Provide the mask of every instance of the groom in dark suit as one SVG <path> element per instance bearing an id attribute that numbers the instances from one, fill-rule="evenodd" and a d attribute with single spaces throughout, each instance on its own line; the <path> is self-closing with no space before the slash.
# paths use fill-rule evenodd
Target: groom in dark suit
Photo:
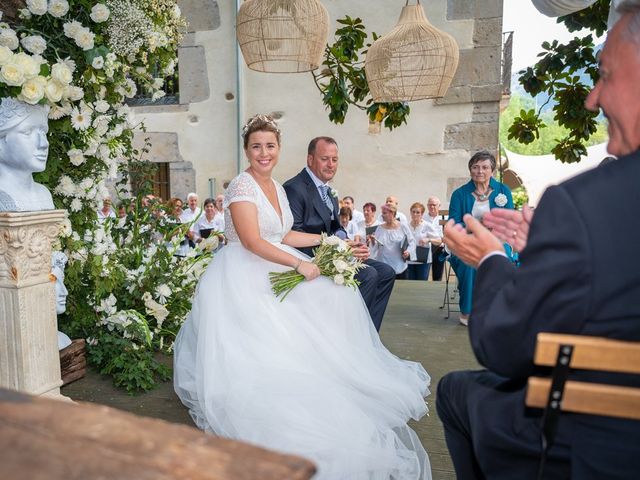
<path id="1" fill-rule="evenodd" d="M 601 107 L 608 120 L 609 140 L 608 151 L 620 158 L 547 189 L 532 217 L 530 211 L 492 212 L 482 219 L 493 233 L 469 215 L 465 216 L 467 231 L 449 221 L 444 232 L 449 249 L 468 264 L 479 268 L 469 326 L 470 341 L 477 359 L 487 370 L 448 373 L 439 383 L 436 403 L 458 479 L 535 479 L 541 452 L 541 411 L 525 408 L 526 378 L 534 373 L 533 358 L 537 332 L 549 332 L 588 335 L 640 342 L 640 268 L 638 208 L 640 204 L 640 7 L 640 0 L 619 5 L 623 16 L 609 33 L 600 58 L 600 78 L 585 102 L 588 109 L 596 111 Z M 561 413 L 555 443 L 551 446 L 543 479 L 640 479 L 640 421 L 593 415 Z M 640 387 L 638 376 L 613 376 L 602 373 L 578 372 L 575 377 Z M 502 242 L 507 239 L 521 251 L 521 265 L 517 268 L 505 257 Z"/>
<path id="2" fill-rule="evenodd" d="M 339 212 L 337 195 L 328 185 L 335 175 L 338 165 L 338 149 L 336 141 L 329 137 L 318 137 L 311 140 L 308 148 L 307 165 L 299 174 L 285 182 L 284 186 L 294 219 L 293 230 L 318 234 L 323 232 L 346 239 L 346 233 L 339 223 L 338 212 Z M 369 254 L 367 245 L 352 245 L 355 255 L 364 260 L 368 268 L 364 268 L 357 273 L 356 278 L 360 283 L 359 289 L 370 313 L 375 328 L 379 331 L 386 308 L 395 280 L 395 272 L 389 265 L 368 258 Z M 300 249 L 312 257 L 312 248 Z"/>

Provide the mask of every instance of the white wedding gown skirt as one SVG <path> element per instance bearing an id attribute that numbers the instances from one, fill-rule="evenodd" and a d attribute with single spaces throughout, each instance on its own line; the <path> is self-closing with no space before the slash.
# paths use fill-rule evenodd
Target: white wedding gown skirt
<path id="1" fill-rule="evenodd" d="M 278 451 L 302 455 L 317 463 L 319 479 L 416 479 L 431 478 L 428 457 L 417 436 L 406 424 L 410 418 L 419 419 L 427 412 L 424 398 L 428 393 L 429 376 L 419 363 L 401 360 L 392 354 L 381 344 L 360 294 L 351 288 L 336 285 L 326 276 L 300 284 L 281 302 L 271 293 L 268 272 L 287 271 L 286 267 L 266 261 L 235 243 L 225 247 L 216 256 L 201 279 L 191 313 L 179 334 L 175 346 L 175 389 L 199 428 L 226 437 L 245 441 Z M 281 244 L 275 245 L 301 257 L 299 252 Z"/>

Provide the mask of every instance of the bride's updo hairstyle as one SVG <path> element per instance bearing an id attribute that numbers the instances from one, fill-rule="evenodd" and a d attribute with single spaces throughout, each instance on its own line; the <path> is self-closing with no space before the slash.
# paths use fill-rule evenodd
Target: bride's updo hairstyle
<path id="1" fill-rule="evenodd" d="M 257 131 L 271 132 L 275 134 L 278 145 L 280 145 L 281 136 L 281 132 L 275 121 L 271 116 L 263 114 L 257 114 L 249 119 L 243 128 L 242 135 L 244 148 L 247 149 L 250 135 Z"/>

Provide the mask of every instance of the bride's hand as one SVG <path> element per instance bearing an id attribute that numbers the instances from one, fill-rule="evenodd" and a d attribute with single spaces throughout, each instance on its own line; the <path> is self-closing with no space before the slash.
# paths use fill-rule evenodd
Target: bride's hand
<path id="1" fill-rule="evenodd" d="M 302 261 L 296 269 L 298 273 L 303 275 L 308 282 L 316 278 L 320 275 L 320 270 L 318 266 L 311 262 L 306 261 Z"/>

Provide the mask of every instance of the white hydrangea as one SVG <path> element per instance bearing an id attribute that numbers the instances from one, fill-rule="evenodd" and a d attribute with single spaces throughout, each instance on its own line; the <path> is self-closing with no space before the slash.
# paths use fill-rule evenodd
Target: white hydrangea
<path id="1" fill-rule="evenodd" d="M 67 14 L 69 10 L 69 3 L 65 0 L 49 0 L 48 12 L 53 16 L 57 18 L 61 17 Z"/>
<path id="2" fill-rule="evenodd" d="M 19 42 L 16 33 L 13 29 L 9 28 L 0 28 L 0 46 L 7 46 L 10 50 L 14 50 L 18 48 Z"/>
<path id="3" fill-rule="evenodd" d="M 92 7 L 90 15 L 91 19 L 96 23 L 102 23 L 109 19 L 110 12 L 107 6 L 103 4 L 99 3 Z"/>
<path id="4" fill-rule="evenodd" d="M 82 151 L 79 149 L 77 149 L 73 148 L 75 149 L 70 149 L 67 153 L 68 156 L 71 164 L 75 166 L 79 166 L 85 162 L 85 158 Z"/>
<path id="5" fill-rule="evenodd" d="M 28 9 L 32 14 L 37 15 L 44 15 L 47 11 L 48 6 L 47 4 L 47 0 L 27 0 L 26 5 Z"/>
<path id="6" fill-rule="evenodd" d="M 43 37 L 39 35 L 30 35 L 21 39 L 20 42 L 25 49 L 31 53 L 39 55 L 45 51 L 47 47 L 47 43 Z"/>

